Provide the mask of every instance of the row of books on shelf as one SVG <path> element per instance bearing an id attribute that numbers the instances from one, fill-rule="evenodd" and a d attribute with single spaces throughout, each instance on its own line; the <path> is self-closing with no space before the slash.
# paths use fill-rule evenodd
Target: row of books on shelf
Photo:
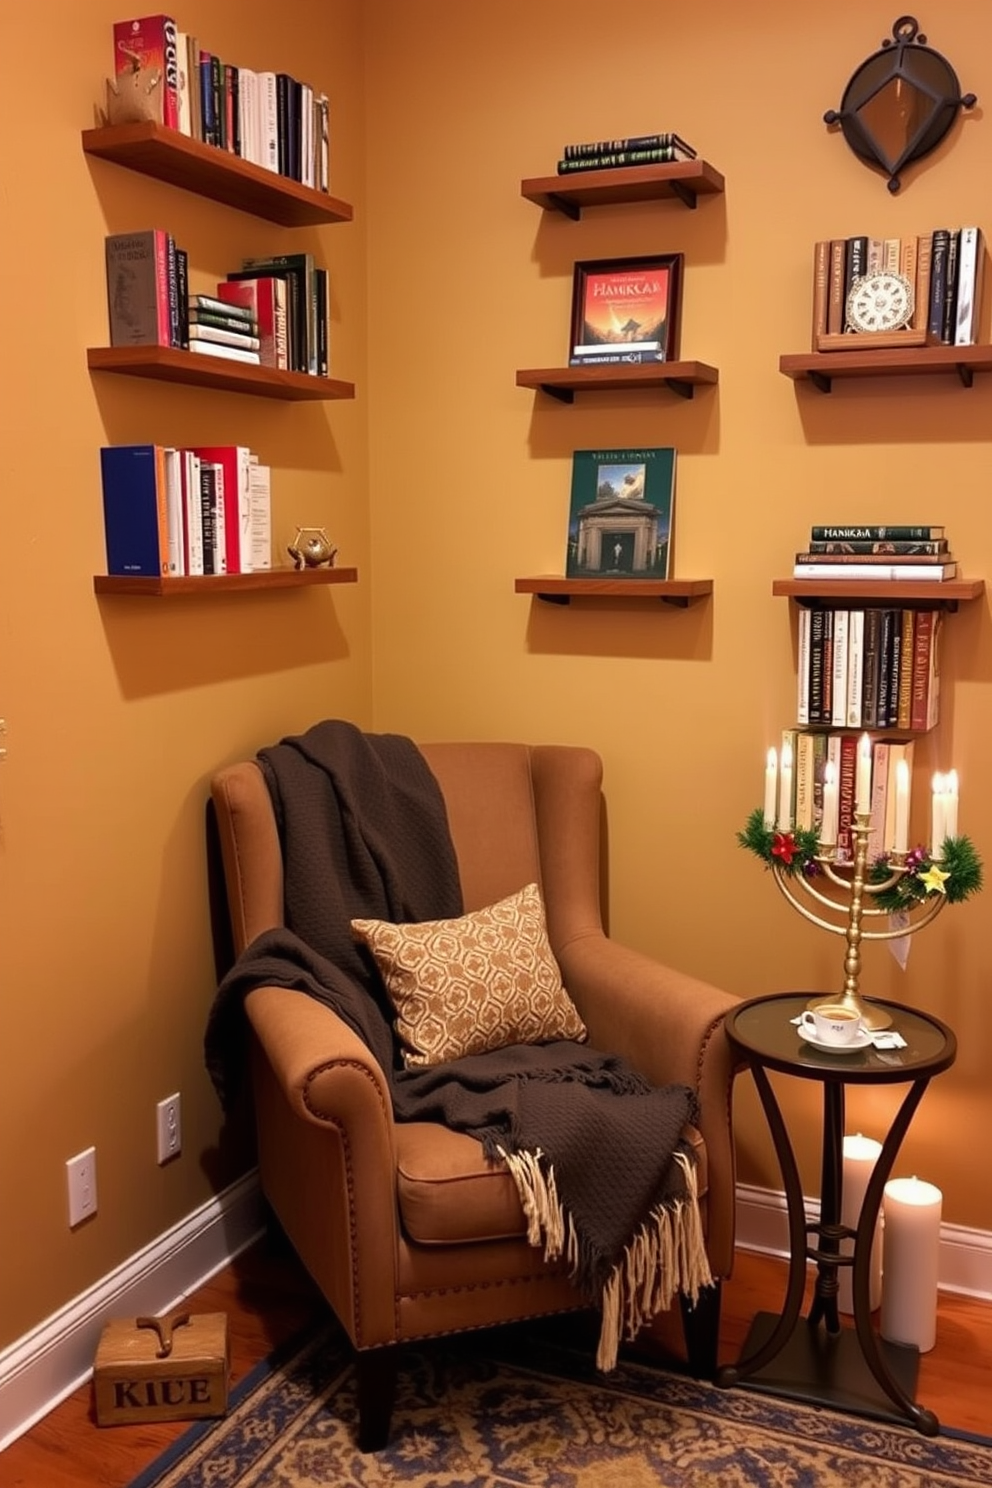
<path id="1" fill-rule="evenodd" d="M 226 445 L 176 448 L 144 444 L 107 446 L 101 449 L 101 474 L 107 569 L 109 575 L 132 577 L 171 577 L 246 573 L 271 569 L 271 472 L 247 447 Z"/>
<path id="2" fill-rule="evenodd" d="M 853 858 L 854 844 L 852 829 L 855 811 L 859 739 L 856 734 L 819 733 L 790 729 L 782 731 L 782 757 L 791 761 L 790 799 L 785 808 L 792 811 L 790 825 L 796 829 L 816 831 L 823 841 L 834 838 L 834 822 L 825 823 L 825 788 L 828 781 L 836 783 L 836 857 L 841 860 Z M 869 862 L 896 849 L 902 831 L 907 831 L 911 819 L 914 740 L 871 740 Z M 906 763 L 904 809 L 906 826 L 896 828 L 897 774 L 901 761 Z"/>
<path id="3" fill-rule="evenodd" d="M 814 526 L 806 549 L 794 555 L 793 577 L 806 580 L 924 581 L 939 582 L 955 578 L 959 569 L 942 526 L 861 526 L 839 527 Z"/>
<path id="4" fill-rule="evenodd" d="M 218 147 L 317 190 L 329 191 L 329 106 L 327 96 L 285 72 L 256 70 L 235 65 L 200 47 L 196 37 L 178 27 L 173 17 L 158 15 L 116 22 L 113 27 L 114 77 L 108 84 L 108 118 L 112 124 L 151 118 L 196 140 Z"/>
<path id="5" fill-rule="evenodd" d="M 697 151 L 677 134 L 672 132 L 661 133 L 589 142 L 566 144 L 557 165 L 557 174 L 569 174 L 577 172 L 694 160 Z"/>
<path id="6" fill-rule="evenodd" d="M 817 350 L 824 335 L 843 335 L 852 331 L 888 331 L 893 300 L 883 292 L 878 301 L 877 325 L 856 325 L 852 319 L 852 300 L 859 282 L 867 275 L 884 274 L 897 275 L 907 282 L 909 319 L 904 322 L 906 344 L 968 345 L 978 340 L 986 251 L 983 229 L 970 225 L 956 228 L 939 228 L 923 234 L 883 239 L 862 235 L 816 242 L 814 252 L 812 350 Z"/>
<path id="7" fill-rule="evenodd" d="M 106 237 L 106 262 L 110 335 L 112 346 L 159 345 L 260 365 L 326 376 L 329 370 L 328 271 L 315 265 L 312 254 L 302 253 L 248 258 L 210 293 L 189 293 L 188 255 L 165 230 L 153 229 Z"/>
<path id="8" fill-rule="evenodd" d="M 805 726 L 894 729 L 923 733 L 939 721 L 940 687 L 939 654 L 943 611 L 930 609 L 871 607 L 863 609 L 801 609 L 798 617 L 797 722 Z"/>

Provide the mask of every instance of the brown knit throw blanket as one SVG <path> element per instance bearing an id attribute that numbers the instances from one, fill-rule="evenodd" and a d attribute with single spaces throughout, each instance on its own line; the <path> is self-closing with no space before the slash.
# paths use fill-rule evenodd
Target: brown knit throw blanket
<path id="1" fill-rule="evenodd" d="M 272 796 L 284 854 L 286 928 L 266 932 L 249 945 L 219 986 L 205 1033 L 206 1064 L 224 1105 L 231 1103 L 244 1061 L 244 996 L 255 987 L 273 985 L 300 989 L 331 1006 L 367 1045 L 388 1078 L 396 1121 L 435 1121 L 479 1138 L 490 1161 L 506 1161 L 517 1185 L 529 1227 L 528 1238 L 550 1261 L 564 1255 L 577 1288 L 603 1311 L 597 1365 L 612 1369 L 621 1337 L 631 1337 L 680 1291 L 695 1301 L 700 1287 L 711 1282 L 699 1216 L 693 1159 L 681 1133 L 698 1116 L 694 1094 L 685 1086 L 654 1087 L 622 1059 L 575 1042 L 515 1046 L 425 1069 L 405 1069 L 393 1034 L 390 1002 L 371 956 L 350 935 L 351 918 L 376 918 L 405 923 L 459 916 L 463 911 L 457 865 L 439 787 L 418 748 L 405 736 L 367 734 L 342 721 L 329 720 L 258 755 Z"/>

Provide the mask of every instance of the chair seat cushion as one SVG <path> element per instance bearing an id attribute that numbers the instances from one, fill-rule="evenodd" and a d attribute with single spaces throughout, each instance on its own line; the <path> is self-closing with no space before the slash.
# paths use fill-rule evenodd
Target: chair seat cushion
<path id="1" fill-rule="evenodd" d="M 404 1232 L 414 1242 L 425 1245 L 447 1245 L 525 1237 L 527 1226 L 514 1181 L 505 1165 L 491 1166 L 484 1157 L 481 1145 L 474 1137 L 452 1131 L 438 1123 L 398 1123 L 394 1129 L 397 1152 L 397 1197 Z M 689 1126 L 684 1132 L 696 1156 L 698 1190 L 701 1201 L 707 1189 L 706 1150 L 698 1130 Z"/>

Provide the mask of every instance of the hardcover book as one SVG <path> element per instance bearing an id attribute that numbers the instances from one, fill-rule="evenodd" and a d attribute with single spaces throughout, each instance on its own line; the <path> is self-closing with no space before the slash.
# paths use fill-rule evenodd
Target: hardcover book
<path id="1" fill-rule="evenodd" d="M 286 302 L 286 281 L 272 276 L 219 282 L 217 286 L 218 299 L 252 316 L 258 328 L 261 365 L 277 368 L 288 369 Z"/>
<path id="2" fill-rule="evenodd" d="M 676 451 L 671 447 L 575 451 L 573 458 L 566 566 L 567 577 L 608 577 L 616 579 L 666 579 L 670 577 L 673 533 Z"/>
<path id="3" fill-rule="evenodd" d="M 162 447 L 147 444 L 103 447 L 100 452 L 104 522 L 108 574 L 133 577 L 158 577 L 168 573 L 169 555 L 168 519 L 166 502 L 165 453 Z"/>
<path id="4" fill-rule="evenodd" d="M 884 540 L 919 541 L 942 539 L 946 536 L 944 525 L 892 525 L 851 524 L 847 525 L 812 525 L 810 535 L 812 541 L 837 541 L 864 540 L 876 542 Z"/>
<path id="5" fill-rule="evenodd" d="M 105 249 L 110 337 L 111 346 L 144 345 L 170 346 L 172 342 L 167 234 L 161 230 L 147 230 L 135 233 L 111 235 L 105 239 Z"/>
<path id="6" fill-rule="evenodd" d="M 148 118 L 147 100 L 154 104 L 154 117 L 167 127 L 178 130 L 180 126 L 180 87 L 177 28 L 174 20 L 164 14 L 116 22 L 113 28 L 115 87 L 117 97 L 127 110 L 129 101 L 141 99 L 147 110 L 141 113 L 115 111 L 115 122 L 124 122 L 126 118 Z"/>

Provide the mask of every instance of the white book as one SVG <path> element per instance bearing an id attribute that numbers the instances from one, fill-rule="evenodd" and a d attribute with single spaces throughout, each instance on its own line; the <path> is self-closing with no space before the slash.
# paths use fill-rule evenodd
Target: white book
<path id="1" fill-rule="evenodd" d="M 276 75 L 274 71 L 266 71 L 257 73 L 258 95 L 258 119 L 260 146 L 260 154 L 259 163 L 273 171 L 278 172 L 278 116 Z"/>
<path id="2" fill-rule="evenodd" d="M 252 500 L 251 477 L 251 451 L 245 446 L 236 446 L 237 490 L 236 495 L 238 515 L 238 550 L 239 572 L 249 573 L 253 570 L 252 553 L 252 523 L 251 506 Z"/>
<path id="3" fill-rule="evenodd" d="M 816 563 L 794 565 L 793 578 L 805 580 L 846 580 L 913 581 L 937 582 L 955 577 L 957 569 L 956 562 L 917 565 L 907 564 L 878 565 L 872 564 L 831 564 L 827 562 L 822 564 Z"/>
<path id="4" fill-rule="evenodd" d="M 201 576 L 205 573 L 204 560 L 202 514 L 200 479 L 200 459 L 191 449 L 184 449 L 182 453 L 183 499 L 186 563 L 186 572 L 192 576 Z"/>
<path id="5" fill-rule="evenodd" d="M 846 724 L 848 692 L 849 646 L 849 612 L 845 609 L 839 609 L 834 612 L 832 653 L 831 726 L 843 728 Z"/>
<path id="6" fill-rule="evenodd" d="M 571 355 L 576 356 L 586 356 L 601 355 L 613 353 L 627 353 L 639 351 L 650 352 L 661 352 L 661 345 L 660 341 L 625 341 L 613 343 L 582 344 L 574 346 Z"/>
<path id="7" fill-rule="evenodd" d="M 325 192 L 329 192 L 329 100 L 325 94 L 321 94 L 317 100 L 318 114 L 318 157 L 317 188 Z"/>
<path id="8" fill-rule="evenodd" d="M 848 678 L 846 726 L 860 729 L 862 722 L 863 692 L 864 640 L 865 611 L 853 608 L 848 614 Z"/>
<path id="9" fill-rule="evenodd" d="M 257 457 L 253 456 L 249 471 L 251 512 L 250 530 L 252 571 L 270 570 L 272 566 L 271 531 L 271 471 L 269 466 L 258 463 Z"/>
<path id="10" fill-rule="evenodd" d="M 301 126 L 300 175 L 302 185 L 313 187 L 315 180 L 314 162 L 313 87 L 304 82 L 300 84 Z"/>
<path id="11" fill-rule="evenodd" d="M 973 344 L 977 339 L 981 294 L 984 274 L 985 245 L 983 231 L 975 226 L 961 227 L 958 260 L 958 277 L 956 295 L 955 327 L 953 340 L 956 345 Z"/>
<path id="12" fill-rule="evenodd" d="M 241 157 L 249 162 L 257 164 L 261 163 L 258 137 L 257 74 L 251 69 L 240 67 L 238 71 L 238 107 L 241 150 Z"/>
<path id="13" fill-rule="evenodd" d="M 210 342 L 216 344 L 236 347 L 251 351 L 259 351 L 260 341 L 258 337 L 250 334 L 192 322 L 189 327 L 190 342 L 199 341 Z"/>
<path id="14" fill-rule="evenodd" d="M 873 745 L 868 853 L 869 864 L 886 851 L 888 846 L 885 837 L 885 830 L 888 790 L 890 745 L 885 741 L 875 741 Z"/>
<path id="15" fill-rule="evenodd" d="M 811 611 L 805 606 L 799 607 L 797 647 L 798 658 L 797 677 L 797 702 L 796 711 L 797 723 L 802 726 L 809 724 L 809 684 Z"/>
<path id="16" fill-rule="evenodd" d="M 241 347 L 226 345 L 206 340 L 195 340 L 191 338 L 189 350 L 193 353 L 210 355 L 255 365 L 260 365 L 260 357 L 258 351 L 241 349 Z"/>

